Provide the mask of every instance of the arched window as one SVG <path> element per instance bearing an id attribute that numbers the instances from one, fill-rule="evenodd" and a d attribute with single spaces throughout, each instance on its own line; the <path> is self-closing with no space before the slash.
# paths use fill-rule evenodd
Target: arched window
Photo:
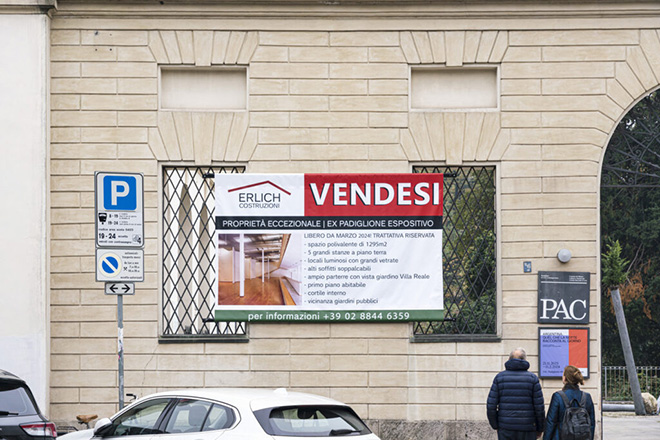
<path id="1" fill-rule="evenodd" d="M 601 178 L 600 211 L 601 227 L 601 252 L 605 252 L 614 241 L 620 242 L 623 257 L 628 261 L 628 281 L 620 289 L 631 343 L 637 365 L 659 365 L 660 342 L 648 335 L 656 334 L 660 329 L 658 317 L 660 313 L 660 238 L 660 93 L 656 91 L 643 98 L 622 118 L 615 130 L 604 154 Z M 604 366 L 624 365 L 624 360 L 608 287 L 603 285 L 601 301 L 602 358 Z M 618 399 L 611 384 L 603 388 L 611 394 L 607 398 Z M 615 374 L 605 375 L 611 379 L 616 378 Z"/>

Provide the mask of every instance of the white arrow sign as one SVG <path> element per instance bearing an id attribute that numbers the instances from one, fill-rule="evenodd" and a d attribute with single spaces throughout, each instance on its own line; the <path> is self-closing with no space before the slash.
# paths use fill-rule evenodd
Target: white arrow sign
<path id="1" fill-rule="evenodd" d="M 105 295 L 135 295 L 135 283 L 105 283 Z"/>

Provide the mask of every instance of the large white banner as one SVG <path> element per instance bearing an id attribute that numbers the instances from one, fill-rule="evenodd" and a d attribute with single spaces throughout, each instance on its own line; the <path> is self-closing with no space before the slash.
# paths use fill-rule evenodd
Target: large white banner
<path id="1" fill-rule="evenodd" d="M 443 316 L 442 251 L 442 202 L 443 176 L 439 174 L 217 174 L 215 178 L 216 204 L 217 283 L 216 320 L 226 321 L 307 322 L 334 321 L 401 321 L 440 320 Z"/>

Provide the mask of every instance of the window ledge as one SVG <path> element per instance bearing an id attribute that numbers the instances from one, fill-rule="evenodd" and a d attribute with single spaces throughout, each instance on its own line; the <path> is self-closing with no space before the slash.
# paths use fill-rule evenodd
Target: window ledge
<path id="1" fill-rule="evenodd" d="M 414 335 L 410 338 L 410 342 L 415 343 L 432 343 L 455 342 L 482 342 L 486 343 L 501 342 L 502 339 L 500 335 L 495 335 L 485 334 L 481 335 L 477 334 L 471 335 L 460 335 L 439 334 L 435 335 Z"/>
<path id="2" fill-rule="evenodd" d="M 160 335 L 158 339 L 158 344 L 175 344 L 198 343 L 248 343 L 250 338 L 246 335 L 187 335 L 165 336 Z"/>

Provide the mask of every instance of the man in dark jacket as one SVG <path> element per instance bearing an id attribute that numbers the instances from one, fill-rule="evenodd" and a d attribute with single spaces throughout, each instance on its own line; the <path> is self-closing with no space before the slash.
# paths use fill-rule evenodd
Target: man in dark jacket
<path id="1" fill-rule="evenodd" d="M 505 364 L 505 370 L 497 374 L 493 381 L 487 400 L 487 414 L 490 426 L 498 432 L 498 440 L 534 440 L 542 435 L 544 424 L 544 401 L 542 391 L 538 377 L 533 373 L 527 371 L 530 366 L 526 359 L 526 353 L 524 349 L 518 348 L 511 352 L 509 359 Z"/>

